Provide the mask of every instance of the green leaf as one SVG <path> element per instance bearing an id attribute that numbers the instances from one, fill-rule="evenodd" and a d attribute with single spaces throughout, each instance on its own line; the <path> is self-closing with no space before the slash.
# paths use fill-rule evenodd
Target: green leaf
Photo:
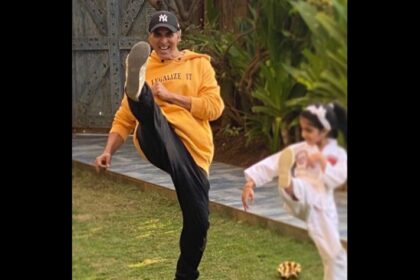
<path id="1" fill-rule="evenodd" d="M 263 106 L 253 106 L 252 109 L 253 112 L 256 113 L 264 113 L 270 116 L 274 117 L 278 117 L 280 114 L 280 112 L 279 111 L 269 107 Z"/>

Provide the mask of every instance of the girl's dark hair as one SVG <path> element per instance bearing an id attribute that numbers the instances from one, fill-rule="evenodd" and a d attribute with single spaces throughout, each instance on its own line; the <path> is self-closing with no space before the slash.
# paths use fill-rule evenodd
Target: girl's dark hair
<path id="1" fill-rule="evenodd" d="M 322 106 L 326 111 L 326 118 L 329 123 L 331 127 L 329 134 L 330 137 L 334 138 L 338 138 L 338 130 L 342 131 L 344 136 L 344 140 L 345 140 L 347 144 L 347 113 L 345 109 L 340 105 L 335 102 L 327 105 L 317 104 L 313 104 L 317 107 Z M 325 128 L 320 121 L 317 116 L 308 110 L 304 110 L 300 115 L 302 117 L 306 119 L 315 127 L 321 130 Z"/>

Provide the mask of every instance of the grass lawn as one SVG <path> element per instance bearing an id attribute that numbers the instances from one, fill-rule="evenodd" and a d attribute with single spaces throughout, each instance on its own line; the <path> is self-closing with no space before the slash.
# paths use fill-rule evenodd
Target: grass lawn
<path id="1" fill-rule="evenodd" d="M 177 202 L 153 192 L 143 192 L 135 185 L 118 183 L 74 166 L 72 185 L 72 265 L 73 279 L 81 280 L 88 279 L 130 279 L 173 280 L 179 251 L 178 240 L 181 228 L 181 213 Z M 276 268 L 279 263 L 286 260 L 298 261 L 302 266 L 302 273 L 299 279 L 304 280 L 312 279 L 317 280 L 322 279 L 322 265 L 317 250 L 311 242 L 304 242 L 258 227 L 235 221 L 217 213 L 211 213 L 207 247 L 199 268 L 201 274 L 200 279 L 245 279 L 278 279 Z"/>

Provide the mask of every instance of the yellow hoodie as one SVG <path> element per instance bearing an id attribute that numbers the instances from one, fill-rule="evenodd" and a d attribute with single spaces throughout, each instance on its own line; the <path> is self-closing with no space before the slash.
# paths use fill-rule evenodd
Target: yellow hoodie
<path id="1" fill-rule="evenodd" d="M 214 153 L 213 137 L 209 121 L 215 120 L 221 115 L 224 108 L 224 104 L 220 94 L 220 88 L 215 77 L 215 73 L 210 63 L 210 58 L 208 55 L 196 53 L 188 50 L 184 50 L 184 55 L 178 59 L 172 60 L 161 60 L 154 50 L 148 59 L 146 71 L 146 81 L 150 87 L 159 80 L 169 91 L 186 96 L 191 96 L 191 111 L 179 106 L 163 101 L 159 98 L 155 98 L 155 102 L 159 105 L 163 113 L 192 156 L 198 166 L 209 172 L 209 167 L 212 161 Z M 124 95 L 121 105 L 115 115 L 110 132 L 118 133 L 125 141 L 131 131 L 136 130 L 139 124 L 131 112 L 128 105 L 127 96 Z M 133 137 L 134 144 L 140 154 L 144 157 L 136 137 Z"/>

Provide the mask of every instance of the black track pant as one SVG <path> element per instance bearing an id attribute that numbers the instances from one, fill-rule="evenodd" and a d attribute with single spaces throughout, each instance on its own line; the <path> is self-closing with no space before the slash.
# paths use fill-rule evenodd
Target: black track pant
<path id="1" fill-rule="evenodd" d="M 209 183 L 206 172 L 202 169 L 198 167 L 190 154 L 161 111 L 160 107 L 155 104 L 152 93 L 148 85 L 144 84 L 138 103 L 128 98 L 129 107 L 131 111 L 141 124 L 137 131 L 136 137 L 144 154 L 151 163 L 170 174 L 175 187 L 183 218 L 183 227 L 180 239 L 180 255 L 177 263 L 176 276 L 176 280 L 191 279 L 197 279 L 199 275 L 198 269 L 206 244 L 207 231 L 209 227 L 209 211 L 208 207 L 209 201 L 208 195 L 209 189 Z"/>

